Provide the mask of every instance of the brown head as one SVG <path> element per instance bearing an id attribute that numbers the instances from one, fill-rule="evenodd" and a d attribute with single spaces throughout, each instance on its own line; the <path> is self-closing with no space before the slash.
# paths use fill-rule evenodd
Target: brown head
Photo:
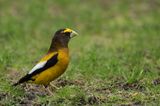
<path id="1" fill-rule="evenodd" d="M 49 51 L 53 51 L 57 50 L 61 48 L 68 48 L 68 44 L 71 38 L 72 38 L 77 35 L 78 35 L 74 30 L 67 28 L 63 29 L 61 29 L 55 32 L 53 39 L 52 37 L 52 42 L 50 47 L 49 50 Z"/>

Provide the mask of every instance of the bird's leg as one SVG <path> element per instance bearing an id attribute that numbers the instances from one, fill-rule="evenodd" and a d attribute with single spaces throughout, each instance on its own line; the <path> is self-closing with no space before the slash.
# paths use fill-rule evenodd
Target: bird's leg
<path id="1" fill-rule="evenodd" d="M 53 93 L 50 88 L 51 87 L 47 87 L 47 90 L 50 95 L 53 95 Z"/>
<path id="2" fill-rule="evenodd" d="M 25 85 L 25 88 L 23 89 L 28 90 L 30 88 L 28 84 L 25 83 L 24 87 Z"/>
<path id="3" fill-rule="evenodd" d="M 59 89 L 58 87 L 51 83 L 50 84 L 50 85 L 52 88 Z"/>

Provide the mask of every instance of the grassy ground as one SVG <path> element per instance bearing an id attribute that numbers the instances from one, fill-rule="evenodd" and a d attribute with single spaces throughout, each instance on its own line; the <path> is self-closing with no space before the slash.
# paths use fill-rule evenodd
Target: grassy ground
<path id="1" fill-rule="evenodd" d="M 0 105 L 59 105 L 57 106 L 69 105 L 77 106 L 84 105 L 131 105 L 156 105 L 160 104 L 160 25 L 160 1 L 156 0 L 136 0 L 132 1 L 126 0 L 121 1 L 119 0 L 92 0 L 88 1 L 82 0 L 59 0 L 55 1 L 47 0 L 46 1 L 40 0 L 34 0 L 30 1 L 26 0 L 19 0 L 15 1 L 5 0 L 0 0 L 0 79 Z M 58 29 L 68 27 L 78 31 L 80 36 L 73 39 L 70 43 L 70 47 L 71 61 L 67 70 L 60 78 L 53 82 L 59 89 L 57 90 L 53 89 L 53 96 L 49 96 L 41 86 L 31 85 L 29 84 L 16 87 L 12 87 L 11 84 L 17 81 L 21 77 L 27 73 L 46 52 L 50 44 L 50 42 L 54 32 Z"/>

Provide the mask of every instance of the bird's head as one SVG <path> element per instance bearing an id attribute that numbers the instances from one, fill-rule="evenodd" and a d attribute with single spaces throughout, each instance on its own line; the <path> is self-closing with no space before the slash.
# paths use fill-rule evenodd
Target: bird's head
<path id="1" fill-rule="evenodd" d="M 68 44 L 71 38 L 75 37 L 75 36 L 79 34 L 73 30 L 68 28 L 63 28 L 65 29 L 59 29 L 59 30 L 55 32 L 54 37 L 53 37 L 51 46 L 54 47 L 68 47 Z"/>
<path id="2" fill-rule="evenodd" d="M 55 37 L 68 38 L 69 38 L 69 39 L 74 37 L 74 36 L 78 35 L 78 33 L 71 29 L 67 28 L 63 29 L 61 29 L 57 31 L 56 30 Z"/>

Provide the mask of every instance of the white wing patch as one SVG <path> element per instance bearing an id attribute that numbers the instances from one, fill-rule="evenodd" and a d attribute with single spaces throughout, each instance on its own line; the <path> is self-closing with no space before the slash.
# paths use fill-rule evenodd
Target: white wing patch
<path id="1" fill-rule="evenodd" d="M 45 62 L 41 62 L 34 66 L 30 72 L 27 74 L 32 74 L 34 71 L 43 67 L 44 67 L 47 61 L 43 61 Z"/>

